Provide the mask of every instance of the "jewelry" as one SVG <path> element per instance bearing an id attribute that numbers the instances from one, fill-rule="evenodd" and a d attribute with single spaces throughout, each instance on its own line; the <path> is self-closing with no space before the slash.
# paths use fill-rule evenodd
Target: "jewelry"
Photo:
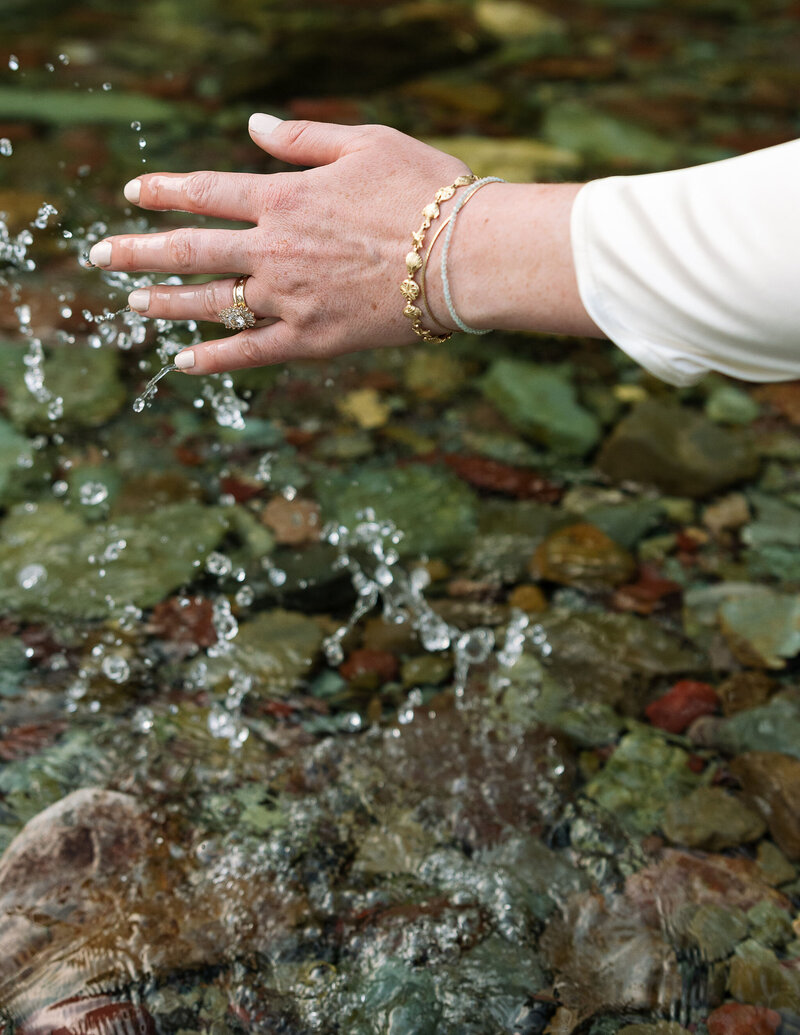
<path id="1" fill-rule="evenodd" d="M 405 259 L 408 277 L 400 284 L 400 290 L 407 302 L 402 312 L 411 322 L 413 331 L 424 341 L 440 343 L 450 339 L 452 332 L 437 335 L 422 326 L 421 320 L 423 313 L 421 308 L 414 304 L 421 294 L 421 288 L 414 278 L 423 265 L 423 260 L 420 254 L 427 231 L 431 224 L 440 214 L 440 202 L 447 200 L 453 196 L 458 188 L 474 183 L 478 178 L 473 174 L 462 174 L 451 185 L 440 188 L 435 194 L 434 201 L 426 206 L 422 212 L 423 219 L 418 231 L 412 234 L 412 248 L 407 254 Z"/>
<path id="2" fill-rule="evenodd" d="M 438 238 L 448 225 L 450 220 L 449 217 L 435 232 L 424 257 L 422 265 L 419 271 L 419 285 L 420 289 L 419 298 L 420 307 L 424 310 L 427 315 L 432 322 L 439 325 L 446 334 L 447 330 L 434 315 L 431 308 L 426 295 L 425 279 L 428 263 L 434 247 Z"/>
<path id="3" fill-rule="evenodd" d="M 466 194 L 462 195 L 454 207 L 448 223 L 441 259 L 441 273 L 443 293 L 451 318 L 458 328 L 466 333 L 480 335 L 489 333 L 490 329 L 475 329 L 466 324 L 457 314 L 452 299 L 447 271 L 447 260 L 457 215 L 474 194 L 489 182 L 507 182 L 500 177 L 486 177 L 476 181 Z"/>
<path id="4" fill-rule="evenodd" d="M 253 327 L 256 322 L 256 315 L 248 306 L 245 300 L 244 286 L 250 275 L 242 275 L 235 282 L 233 290 L 233 304 L 218 313 L 219 319 L 226 328 L 233 330 L 241 330 Z"/>

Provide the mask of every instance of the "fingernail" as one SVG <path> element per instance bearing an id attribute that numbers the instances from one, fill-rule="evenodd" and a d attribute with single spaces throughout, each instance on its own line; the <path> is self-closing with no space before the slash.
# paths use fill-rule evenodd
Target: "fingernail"
<path id="1" fill-rule="evenodd" d="M 93 246 L 89 253 L 89 259 L 96 267 L 106 267 L 111 264 L 112 254 L 112 246 L 110 242 L 106 241 L 101 241 Z"/>
<path id="2" fill-rule="evenodd" d="M 139 179 L 134 179 L 125 184 L 123 191 L 124 197 L 130 202 L 135 204 L 139 202 L 141 187 L 141 183 Z"/>
<path id="3" fill-rule="evenodd" d="M 176 354 L 174 362 L 177 369 L 181 370 L 193 367 L 195 364 L 195 355 L 193 350 L 189 349 Z"/>
<path id="4" fill-rule="evenodd" d="M 261 113 L 254 113 L 249 120 L 249 129 L 251 133 L 260 136 L 269 136 L 277 126 L 281 124 L 282 120 L 272 115 Z"/>
<path id="5" fill-rule="evenodd" d="M 130 308 L 138 312 L 143 312 L 149 307 L 150 301 L 150 292 L 145 289 L 136 289 L 128 295 L 128 304 Z"/>

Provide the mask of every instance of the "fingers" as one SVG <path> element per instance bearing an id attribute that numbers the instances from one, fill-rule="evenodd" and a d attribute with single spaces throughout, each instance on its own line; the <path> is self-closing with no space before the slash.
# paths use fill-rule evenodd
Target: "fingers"
<path id="1" fill-rule="evenodd" d="M 219 312 L 233 304 L 235 279 L 214 280 L 204 284 L 192 284 L 176 286 L 162 285 L 136 289 L 128 296 L 128 303 L 133 310 L 150 318 L 174 320 L 198 320 L 219 321 Z M 259 320 L 270 317 L 269 302 L 253 277 L 247 281 L 245 288 L 246 303 Z"/>
<path id="2" fill-rule="evenodd" d="M 256 113 L 249 120 L 249 132 L 255 143 L 264 150 L 278 159 L 295 165 L 318 166 L 330 164 L 358 147 L 364 140 L 367 127 L 353 126 L 303 121 L 282 121 L 271 115 Z"/>
<path id="3" fill-rule="evenodd" d="M 209 342 L 184 350 L 177 354 L 174 361 L 179 370 L 193 374 L 209 374 L 276 363 L 309 356 L 312 351 L 294 336 L 285 322 L 279 320 L 269 326 L 255 328 L 241 332 L 230 337 Z"/>
<path id="4" fill-rule="evenodd" d="M 242 230 L 238 231 L 207 229 L 182 228 L 164 233 L 113 237 L 95 244 L 89 254 L 90 261 L 98 267 L 123 271 L 145 271 L 186 274 L 252 273 L 253 257 L 256 230 Z"/>
<path id="5" fill-rule="evenodd" d="M 125 185 L 123 192 L 127 200 L 145 209 L 180 211 L 207 215 L 217 218 L 257 223 L 260 210 L 259 200 L 263 192 L 264 177 L 253 174 L 223 173 L 210 171 L 200 171 L 187 174 L 169 173 L 157 173 L 139 176 Z"/>

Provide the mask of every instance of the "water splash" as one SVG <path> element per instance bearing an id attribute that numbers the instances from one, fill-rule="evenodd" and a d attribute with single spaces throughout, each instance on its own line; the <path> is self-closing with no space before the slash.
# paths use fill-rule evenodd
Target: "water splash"
<path id="1" fill-rule="evenodd" d="M 167 364 L 148 382 L 144 389 L 134 401 L 132 405 L 134 412 L 140 413 L 147 407 L 152 406 L 152 401 L 158 390 L 157 385 L 167 374 L 177 369 L 176 364 Z"/>

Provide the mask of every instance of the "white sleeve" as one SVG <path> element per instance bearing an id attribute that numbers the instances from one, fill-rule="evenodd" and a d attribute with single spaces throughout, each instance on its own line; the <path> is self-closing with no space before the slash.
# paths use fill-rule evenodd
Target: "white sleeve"
<path id="1" fill-rule="evenodd" d="M 752 153 L 688 169 L 591 181 L 579 190 L 572 212 L 571 231 L 579 291 L 586 310 L 600 329 L 633 359 L 662 380 L 677 385 L 693 384 L 711 370 L 749 381 L 776 381 L 800 378 L 800 139 Z"/>

